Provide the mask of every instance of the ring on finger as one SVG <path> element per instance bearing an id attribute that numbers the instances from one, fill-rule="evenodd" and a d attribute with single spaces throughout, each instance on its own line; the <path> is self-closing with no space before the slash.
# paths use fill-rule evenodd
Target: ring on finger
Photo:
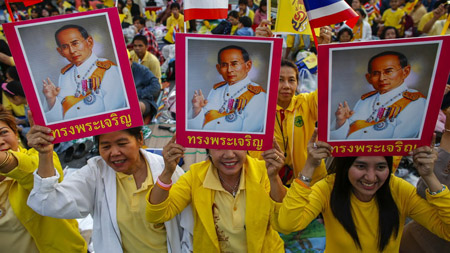
<path id="1" fill-rule="evenodd" d="M 279 156 L 277 154 L 275 160 L 278 161 L 279 160 Z"/>
<path id="2" fill-rule="evenodd" d="M 316 149 L 318 148 L 317 143 L 314 142 L 313 144 L 313 148 Z"/>

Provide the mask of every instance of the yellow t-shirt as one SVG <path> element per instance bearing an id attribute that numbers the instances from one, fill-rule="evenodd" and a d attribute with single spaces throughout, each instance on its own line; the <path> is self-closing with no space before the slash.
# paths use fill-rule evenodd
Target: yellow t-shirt
<path id="1" fill-rule="evenodd" d="M 246 197 L 245 190 L 245 169 L 242 170 L 238 190 L 234 198 L 229 192 L 225 190 L 221 183 L 216 169 L 214 169 L 210 166 L 208 170 L 203 184 L 205 188 L 209 188 L 215 191 L 215 195 L 213 207 L 213 214 L 214 222 L 221 252 L 247 252 L 247 247 L 245 223 Z"/>
<path id="2" fill-rule="evenodd" d="M 116 173 L 117 191 L 117 220 L 121 235 L 123 251 L 126 252 L 167 252 L 167 235 L 164 223 L 156 224 L 147 222 L 145 217 L 146 203 L 146 195 L 153 183 L 151 172 L 148 166 L 148 174 L 146 179 L 142 184 L 140 189 L 136 189 L 136 184 L 133 175 L 128 175 L 120 172 Z"/>
<path id="3" fill-rule="evenodd" d="M 433 19 L 434 16 L 433 12 L 430 12 L 426 14 L 420 19 L 420 21 L 418 25 L 418 31 L 422 31 L 424 27 L 429 21 Z M 439 20 L 446 20 L 447 18 L 447 14 L 440 16 Z"/>
<path id="4" fill-rule="evenodd" d="M 295 181 L 292 185 L 283 201 L 283 204 L 279 211 L 278 221 L 281 228 L 296 231 L 305 227 L 322 212 L 326 226 L 326 252 L 378 252 L 378 205 L 375 198 L 368 202 L 359 201 L 351 192 L 351 208 L 352 216 L 361 245 L 363 250 L 358 249 L 352 238 L 333 214 L 330 205 L 330 198 L 335 179 L 334 173 L 308 189 Z M 450 239 L 450 235 L 446 233 L 450 226 L 450 193 L 448 189 L 436 195 L 427 194 L 427 200 L 422 199 L 416 192 L 416 188 L 406 181 L 391 174 L 389 186 L 391 190 L 392 197 L 397 206 L 399 213 L 399 229 L 397 238 L 391 237 L 383 252 L 399 252 L 399 248 L 406 217 L 410 217 L 434 233 L 443 238 Z"/>
<path id="5" fill-rule="evenodd" d="M 0 249 L 5 250 L 5 252 L 25 252 L 30 253 L 39 252 L 35 243 L 33 239 L 30 234 L 18 219 L 15 214 L 11 206 L 8 198 L 9 190 L 12 185 L 14 180 L 10 178 L 6 177 L 0 184 Z"/>
<path id="6" fill-rule="evenodd" d="M 182 33 L 184 32 L 184 15 L 180 14 L 179 15 L 178 19 L 175 18 L 173 14 L 171 14 L 171 15 L 167 20 L 166 26 L 169 30 L 170 27 L 178 25 L 179 28 Z M 187 22 L 186 25 L 186 29 L 189 29 L 189 22 Z"/>
<path id="7" fill-rule="evenodd" d="M 384 21 L 384 26 L 392 26 L 396 28 L 396 29 L 400 31 L 402 27 L 401 20 L 402 22 L 402 18 L 405 14 L 405 12 L 401 9 L 399 8 L 396 10 L 395 11 L 390 8 L 386 10 L 385 10 L 382 17 L 382 21 Z"/>
<path id="8" fill-rule="evenodd" d="M 12 103 L 6 95 L 2 91 L 2 103 L 4 108 L 13 112 L 14 116 L 18 117 L 22 117 L 25 116 L 25 106 L 23 105 L 18 105 L 18 106 Z"/>

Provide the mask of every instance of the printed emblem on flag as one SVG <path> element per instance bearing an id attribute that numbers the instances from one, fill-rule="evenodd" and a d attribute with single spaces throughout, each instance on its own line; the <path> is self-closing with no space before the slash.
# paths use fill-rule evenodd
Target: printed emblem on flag
<path id="1" fill-rule="evenodd" d="M 295 13 L 292 19 L 292 23 L 293 29 L 299 32 L 302 32 L 306 30 L 308 22 L 307 21 L 307 15 L 303 5 L 298 1 L 300 0 L 294 0 L 292 4 L 293 5 L 295 9 Z"/>

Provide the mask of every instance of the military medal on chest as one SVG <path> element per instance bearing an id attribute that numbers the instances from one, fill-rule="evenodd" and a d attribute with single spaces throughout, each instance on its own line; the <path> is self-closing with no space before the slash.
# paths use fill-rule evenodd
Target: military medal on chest
<path id="1" fill-rule="evenodd" d="M 79 82 L 77 79 L 77 77 L 74 70 L 74 79 L 77 84 L 77 88 L 74 95 L 77 98 L 81 96 L 85 97 L 83 100 L 86 105 L 90 105 L 96 102 L 96 94 L 99 94 L 100 90 L 101 77 L 93 77 L 87 78 L 92 69 L 96 64 L 95 62 L 94 62 L 85 73 Z"/>
<path id="2" fill-rule="evenodd" d="M 389 122 L 393 122 L 396 117 L 401 110 L 401 107 L 392 106 L 386 106 L 390 103 L 402 95 L 402 93 L 400 93 L 390 99 L 382 105 L 377 108 L 375 107 L 379 105 L 379 103 L 376 98 L 374 101 L 372 105 L 372 110 L 373 108 L 372 114 L 365 120 L 368 122 L 377 122 L 377 123 L 373 125 L 374 130 L 379 131 L 381 131 L 387 128 L 389 124 Z"/>
<path id="3" fill-rule="evenodd" d="M 233 98 L 235 97 L 245 89 L 248 87 L 244 86 L 236 92 L 228 99 L 225 97 L 226 93 L 228 97 L 228 93 L 224 92 L 223 97 L 224 102 L 223 103 L 219 110 L 219 113 L 225 113 L 229 114 L 224 118 L 229 122 L 233 122 L 237 119 L 238 115 L 238 114 L 242 114 L 243 111 L 248 102 L 247 99 L 245 99 Z"/>

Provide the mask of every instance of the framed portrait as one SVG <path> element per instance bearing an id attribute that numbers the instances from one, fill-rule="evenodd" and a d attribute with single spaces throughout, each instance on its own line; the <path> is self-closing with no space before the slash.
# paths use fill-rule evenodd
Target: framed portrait
<path id="1" fill-rule="evenodd" d="M 318 71 L 319 101 L 324 101 L 319 104 L 318 139 L 333 145 L 333 156 L 382 155 L 406 155 L 417 147 L 425 145 L 430 145 L 450 70 L 450 66 L 448 60 L 450 56 L 448 36 L 418 38 L 324 45 L 319 47 Z"/>
<path id="2" fill-rule="evenodd" d="M 29 106 L 36 124 L 47 126 L 52 129 L 56 143 L 138 126 L 143 124 L 135 87 L 117 10 L 116 8 L 109 8 L 100 10 L 5 24 L 4 29 L 21 82 L 24 88 Z"/>
<path id="3" fill-rule="evenodd" d="M 187 147 L 222 149 L 265 150 L 272 147 L 277 94 L 281 57 L 281 39 L 271 38 L 177 34 L 176 53 L 177 123 L 177 142 Z"/>

